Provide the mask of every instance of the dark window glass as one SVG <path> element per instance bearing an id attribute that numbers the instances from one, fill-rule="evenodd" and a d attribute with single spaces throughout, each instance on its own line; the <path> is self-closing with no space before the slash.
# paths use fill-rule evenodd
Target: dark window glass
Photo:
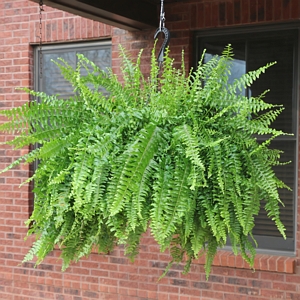
<path id="1" fill-rule="evenodd" d="M 281 30 L 283 31 L 257 32 L 248 32 L 236 34 L 228 33 L 212 33 L 211 37 L 207 34 L 202 37 L 200 32 L 197 36 L 197 57 L 200 57 L 205 48 L 206 52 L 204 59 L 205 62 L 211 58 L 215 54 L 220 55 L 226 45 L 231 44 L 234 52 L 234 57 L 232 71 L 230 80 L 237 78 L 249 71 L 254 70 L 271 62 L 278 62 L 269 69 L 249 88 L 241 92 L 245 95 L 250 96 L 257 96 L 269 88 L 270 92 L 265 96 L 265 101 L 274 104 L 283 104 L 285 109 L 272 125 L 273 128 L 280 129 L 289 133 L 294 133 L 294 136 L 285 136 L 277 138 L 272 142 L 271 147 L 283 150 L 282 161 L 291 161 L 291 163 L 286 165 L 274 168 L 277 176 L 293 189 L 293 191 L 281 190 L 280 194 L 285 206 L 281 208 L 281 219 L 286 227 L 287 240 L 283 239 L 275 226 L 273 221 L 268 218 L 263 208 L 263 200 L 261 210 L 259 214 L 256 218 L 256 225 L 253 232 L 257 239 L 259 248 L 284 251 L 294 251 L 294 234 L 296 187 L 296 161 L 297 149 L 296 141 L 297 133 L 296 94 L 294 90 L 295 73 L 297 40 L 298 30 Z M 258 139 L 262 141 L 267 138 L 259 135 Z"/>

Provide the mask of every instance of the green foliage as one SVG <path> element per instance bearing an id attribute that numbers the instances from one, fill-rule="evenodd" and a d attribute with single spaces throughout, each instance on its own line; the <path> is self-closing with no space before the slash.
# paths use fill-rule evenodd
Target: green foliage
<path id="1" fill-rule="evenodd" d="M 279 218 L 280 199 L 277 188 L 287 187 L 275 176 L 272 166 L 279 164 L 280 151 L 268 149 L 268 145 L 273 138 L 284 133 L 271 128 L 271 124 L 283 108 L 263 102 L 263 96 L 247 98 L 238 92 L 252 84 L 271 64 L 243 76 L 232 84 L 227 83 L 233 53 L 229 45 L 221 57 L 215 57 L 206 64 L 200 62 L 196 70 L 186 74 L 184 63 L 180 70 L 173 68 L 173 60 L 166 54 L 163 72 L 158 77 L 159 71 L 153 50 L 150 77 L 145 80 L 140 69 L 140 54 L 136 62 L 131 61 L 123 50 L 123 79 L 121 83 L 111 71 L 105 72 L 81 55 L 75 71 L 62 60 L 57 63 L 65 77 L 71 82 L 76 92 L 76 97 L 63 100 L 34 91 L 28 91 L 32 96 L 39 97 L 40 101 L 0 112 L 10 120 L 1 126 L 0 130 L 19 135 L 8 143 L 18 148 L 38 142 L 41 146 L 11 165 L 6 170 L 23 161 L 28 163 L 39 159 L 38 168 L 30 180 L 35 180 L 35 202 L 33 214 L 27 222 L 29 228 L 28 235 L 35 234 L 37 239 L 24 261 L 37 257 L 39 264 L 56 245 L 61 249 L 64 270 L 73 261 L 89 254 L 94 247 L 103 253 L 109 252 L 118 244 L 124 244 L 128 256 L 132 258 L 137 254 L 141 235 L 150 227 L 151 233 L 163 251 L 169 249 L 172 256 L 172 262 L 180 262 L 187 256 L 186 273 L 194 257 L 206 254 L 206 275 L 210 273 L 211 265 L 218 248 L 224 246 L 229 236 L 235 253 L 240 252 L 243 258 L 253 267 L 255 249 L 249 240 L 254 226 L 254 216 L 258 214 L 261 199 L 265 201 L 265 208 L 285 238 L 285 229 Z M 269 140 L 261 144 L 256 141 L 254 134 L 270 136 Z M 83 67 L 88 71 L 84 77 L 80 73 Z M 108 93 L 102 94 L 98 87 L 104 87 Z"/>

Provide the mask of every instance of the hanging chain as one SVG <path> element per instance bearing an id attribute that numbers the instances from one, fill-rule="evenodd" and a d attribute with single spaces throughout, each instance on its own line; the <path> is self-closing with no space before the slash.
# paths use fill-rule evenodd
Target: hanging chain
<path id="1" fill-rule="evenodd" d="M 43 72 L 43 61 L 42 44 L 42 13 L 44 10 L 43 5 L 43 0 L 40 0 L 39 5 L 39 74 L 40 78 L 42 78 Z"/>
<path id="2" fill-rule="evenodd" d="M 165 26 L 165 19 L 164 4 L 164 0 L 161 0 L 161 5 L 160 18 L 159 29 L 162 30 L 162 28 L 166 27 Z"/>

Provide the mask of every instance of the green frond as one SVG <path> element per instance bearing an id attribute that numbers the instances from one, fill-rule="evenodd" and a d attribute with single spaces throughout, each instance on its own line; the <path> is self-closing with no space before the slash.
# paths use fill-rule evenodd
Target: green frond
<path id="1" fill-rule="evenodd" d="M 196 199 L 198 195 L 198 190 L 197 188 L 194 192 L 193 190 L 191 197 L 188 197 L 187 200 L 187 208 L 185 212 L 183 226 L 183 232 L 182 239 L 186 245 L 186 243 L 187 243 L 193 230 L 194 226 L 194 220 L 196 208 Z"/>
<path id="2" fill-rule="evenodd" d="M 93 165 L 94 157 L 92 156 L 88 153 L 84 151 L 81 151 L 77 153 L 74 164 L 74 169 L 72 181 L 73 182 L 72 193 L 73 194 L 75 199 L 74 206 L 76 210 L 80 210 L 85 201 L 84 197 L 83 199 L 83 194 L 86 187 L 87 182 L 88 184 L 88 179 L 91 175 L 93 171 Z"/>
<path id="3" fill-rule="evenodd" d="M 169 192 L 170 194 L 169 199 L 171 201 L 165 204 L 164 214 L 164 218 L 161 229 L 163 238 L 166 240 L 174 234 L 178 225 L 182 223 L 185 212 L 189 209 L 188 204 L 188 200 L 192 193 L 188 185 L 188 179 L 190 171 L 190 164 L 187 160 L 182 158 L 176 162 L 174 173 L 174 176 L 171 180 L 171 188 Z"/>
<path id="4" fill-rule="evenodd" d="M 138 184 L 143 177 L 145 171 L 154 157 L 159 145 L 163 140 L 160 129 L 156 124 L 150 123 L 147 127 L 139 133 L 135 141 L 124 153 L 121 158 L 125 161 L 121 163 L 125 168 L 116 170 L 114 166 L 112 179 L 108 187 L 109 193 L 108 201 L 111 202 L 110 207 L 110 212 L 111 216 L 117 214 L 123 207 L 126 202 L 129 201 L 132 192 L 137 192 Z"/>
<path id="5" fill-rule="evenodd" d="M 150 192 L 151 188 L 150 185 L 154 170 L 156 167 L 156 162 L 152 159 L 147 167 L 146 167 L 137 187 L 136 191 L 134 191 L 133 196 L 129 204 L 129 208 L 128 217 L 129 224 L 128 225 L 132 227 L 133 231 L 134 230 L 137 224 L 137 219 L 142 220 L 143 220 L 143 216 L 142 213 L 147 201 L 151 195 Z"/>
<path id="6" fill-rule="evenodd" d="M 208 240 L 208 244 L 206 254 L 206 259 L 204 268 L 205 270 L 206 275 L 206 279 L 208 280 L 211 269 L 212 264 L 215 256 L 217 252 L 218 247 L 218 243 L 211 235 L 210 240 Z"/>
<path id="7" fill-rule="evenodd" d="M 196 215 L 194 218 L 194 222 L 191 234 L 191 245 L 195 258 L 197 258 L 202 255 L 203 255 L 203 249 L 207 241 L 207 237 L 211 234 L 210 233 L 208 228 L 204 228 L 202 227 L 198 216 Z"/>
<path id="8" fill-rule="evenodd" d="M 203 170 L 205 169 L 204 165 L 200 158 L 200 155 L 199 142 L 197 139 L 194 135 L 191 127 L 186 124 L 184 124 L 184 125 L 176 127 L 174 130 L 174 138 L 182 142 L 186 147 L 185 153 L 187 158 L 189 158 L 194 165 L 199 167 Z"/>
<path id="9" fill-rule="evenodd" d="M 249 87 L 258 79 L 263 72 L 264 74 L 266 70 L 275 64 L 277 63 L 275 62 L 271 63 L 269 63 L 264 66 L 263 66 L 258 69 L 253 71 L 249 71 L 249 72 L 243 75 L 238 79 L 235 79 L 235 80 L 232 86 L 230 86 L 230 90 L 234 92 L 235 94 L 237 88 L 241 92 L 244 88 Z"/>
<path id="10" fill-rule="evenodd" d="M 150 226 L 152 230 L 151 231 L 155 239 L 160 242 L 164 240 L 164 235 L 161 229 L 165 218 L 165 214 L 166 204 L 171 201 L 170 196 L 169 190 L 171 189 L 171 179 L 173 175 L 172 172 L 173 171 L 169 161 L 166 160 L 166 158 L 162 158 L 161 162 L 158 164 L 153 185 L 153 200 L 150 213 L 151 218 L 151 222 Z"/>
<path id="11" fill-rule="evenodd" d="M 249 122 L 249 127 L 246 127 L 245 130 L 249 130 L 251 134 L 255 134 L 254 133 L 263 135 L 264 134 L 276 134 L 275 130 L 269 127 L 283 110 L 283 108 L 280 109 L 272 110 L 265 113 L 250 121 Z M 279 131 L 279 133 L 283 135 L 283 132 Z"/>
<path id="12" fill-rule="evenodd" d="M 52 156 L 55 156 L 61 153 L 69 144 L 70 143 L 68 139 L 60 140 L 55 140 L 57 139 L 44 143 L 40 150 L 39 157 L 41 159 L 46 159 Z"/>

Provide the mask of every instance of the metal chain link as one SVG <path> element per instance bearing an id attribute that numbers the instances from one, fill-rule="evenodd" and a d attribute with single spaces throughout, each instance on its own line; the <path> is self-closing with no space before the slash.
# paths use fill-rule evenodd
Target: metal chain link
<path id="1" fill-rule="evenodd" d="M 44 6 L 43 1 L 44 0 L 40 0 L 39 5 L 39 75 L 41 79 L 43 75 L 43 61 L 42 44 L 42 12 L 44 11 L 43 4 Z"/>
<path id="2" fill-rule="evenodd" d="M 161 0 L 160 16 L 160 21 L 159 26 L 160 30 L 165 27 L 165 19 L 164 4 L 164 0 Z"/>

